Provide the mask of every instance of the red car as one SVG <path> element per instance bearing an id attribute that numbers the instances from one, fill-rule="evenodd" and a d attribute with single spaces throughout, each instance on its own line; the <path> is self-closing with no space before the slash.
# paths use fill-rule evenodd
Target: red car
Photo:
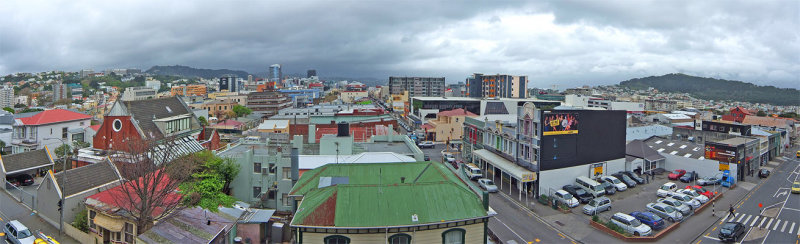
<path id="1" fill-rule="evenodd" d="M 714 194 L 714 193 L 698 185 L 689 185 L 691 186 L 687 186 L 686 189 L 692 189 L 696 191 L 696 192 L 709 198 L 709 199 L 713 198 Z"/>
<path id="2" fill-rule="evenodd" d="M 668 175 L 668 179 L 673 180 L 677 180 L 681 177 L 686 174 L 686 171 L 681 169 L 676 169 L 678 170 L 675 170 L 671 173 Z"/>

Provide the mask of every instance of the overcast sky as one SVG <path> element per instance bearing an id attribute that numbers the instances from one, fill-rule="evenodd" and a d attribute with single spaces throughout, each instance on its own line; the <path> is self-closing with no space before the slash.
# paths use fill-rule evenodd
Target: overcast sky
<path id="1" fill-rule="evenodd" d="M 202 68 L 229 68 L 264 74 L 270 64 L 281 63 L 285 73 L 305 73 L 305 69 L 317 69 L 320 76 L 371 77 L 387 79 L 389 75 L 427 76 L 445 76 L 449 83 L 461 81 L 474 72 L 528 75 L 533 87 L 549 87 L 557 83 L 558 88 L 615 83 L 626 79 L 677 72 L 710 77 L 739 80 L 765 85 L 800 88 L 800 1 L 753 1 L 734 3 L 727 1 L 558 1 L 547 3 L 492 1 L 347 1 L 335 0 L 305 1 L 225 1 L 220 3 L 199 1 L 3 1 L 0 7 L 0 74 L 57 70 L 75 71 L 85 68 L 100 70 L 117 67 L 146 69 L 154 65 L 185 65 Z"/>

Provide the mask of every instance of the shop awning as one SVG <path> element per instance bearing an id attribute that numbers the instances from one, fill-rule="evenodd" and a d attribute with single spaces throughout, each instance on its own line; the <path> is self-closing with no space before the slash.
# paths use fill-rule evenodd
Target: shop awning
<path id="1" fill-rule="evenodd" d="M 115 219 L 99 213 L 95 216 L 94 220 L 95 224 L 106 229 L 107 229 L 112 232 L 120 232 L 123 228 L 125 221 L 121 219 Z"/>
<path id="2" fill-rule="evenodd" d="M 485 149 L 481 149 L 474 152 L 473 151 L 473 155 L 477 156 L 495 167 L 500 169 L 514 178 L 523 182 L 535 181 L 537 178 L 536 173 L 522 167 L 508 160 Z"/>

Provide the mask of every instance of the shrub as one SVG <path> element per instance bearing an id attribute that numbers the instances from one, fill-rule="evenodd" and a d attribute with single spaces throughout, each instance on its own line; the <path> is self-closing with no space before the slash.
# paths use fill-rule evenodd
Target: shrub
<path id="1" fill-rule="evenodd" d="M 600 221 L 599 217 L 597 216 L 599 215 L 593 215 L 592 217 L 592 221 L 597 222 L 599 223 Z"/>
<path id="2" fill-rule="evenodd" d="M 88 224 L 88 218 L 87 214 L 88 214 L 85 208 L 82 208 L 82 211 L 78 211 L 75 216 L 75 218 L 71 224 L 74 227 L 78 229 L 83 232 L 87 233 L 89 231 Z"/>
<path id="3" fill-rule="evenodd" d="M 615 231 L 621 234 L 626 236 L 630 236 L 626 231 L 625 233 L 624 229 L 610 221 L 608 221 L 603 224 L 610 229 Z"/>

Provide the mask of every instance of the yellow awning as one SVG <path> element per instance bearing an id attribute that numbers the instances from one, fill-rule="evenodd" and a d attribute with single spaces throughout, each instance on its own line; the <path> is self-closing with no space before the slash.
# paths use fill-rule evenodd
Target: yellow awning
<path id="1" fill-rule="evenodd" d="M 112 232 L 118 232 L 122 231 L 125 221 L 121 219 L 116 219 L 106 216 L 102 214 L 97 214 L 94 220 L 95 224 L 106 229 L 107 229 Z"/>

